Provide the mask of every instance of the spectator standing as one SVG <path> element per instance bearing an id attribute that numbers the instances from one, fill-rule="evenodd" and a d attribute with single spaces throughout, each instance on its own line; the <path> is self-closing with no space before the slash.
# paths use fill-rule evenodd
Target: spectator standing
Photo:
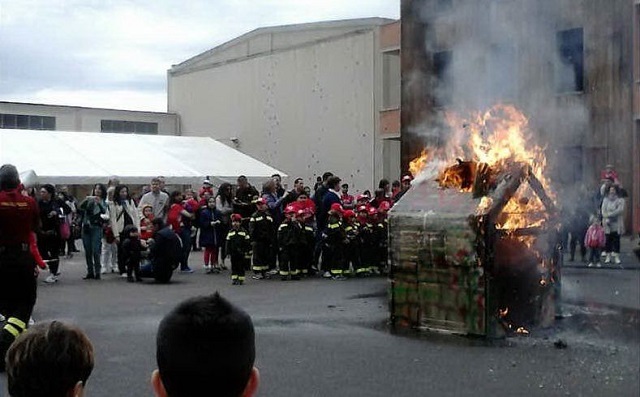
<path id="1" fill-rule="evenodd" d="M 153 209 L 154 218 L 158 218 L 166 220 L 167 211 L 169 206 L 169 195 L 161 190 L 161 178 L 153 178 L 150 183 L 151 191 L 143 195 L 141 199 L 139 204 L 139 208 L 141 208 L 147 204 L 151 205 Z"/>
<path id="2" fill-rule="evenodd" d="M 589 249 L 589 254 L 588 267 L 593 267 L 594 265 L 601 268 L 600 257 L 600 250 L 605 247 L 606 239 L 604 229 L 601 224 L 600 220 L 597 216 L 591 215 L 591 223 L 585 235 L 584 244 Z"/>
<path id="3" fill-rule="evenodd" d="M 100 279 L 101 265 L 101 249 L 103 229 L 103 225 L 109 217 L 108 212 L 107 205 L 105 201 L 106 195 L 106 187 L 101 184 L 96 184 L 93 189 L 92 194 L 88 196 L 79 204 L 78 211 L 81 221 L 80 221 L 83 245 L 84 249 L 87 269 L 87 275 L 82 279 Z"/>
<path id="4" fill-rule="evenodd" d="M 411 186 L 412 177 L 410 175 L 406 175 L 402 177 L 401 186 L 401 190 L 394 195 L 393 198 L 394 203 L 398 201 L 409 190 Z"/>
<path id="5" fill-rule="evenodd" d="M 101 273 L 103 274 L 108 272 L 115 273 L 118 269 L 117 265 L 118 251 L 117 253 L 118 245 L 116 242 L 116 237 L 111 226 L 110 216 L 108 216 L 103 226 L 103 233 L 101 243 L 101 262 L 102 266 Z M 112 207 L 114 200 L 115 186 L 107 187 L 107 195 L 106 202 L 107 208 Z M 106 215 L 110 215 L 108 211 Z"/>
<path id="6" fill-rule="evenodd" d="M 222 183 L 218 191 L 218 195 L 216 197 L 216 208 L 221 214 L 221 223 L 218 228 L 220 235 L 221 241 L 226 241 L 226 237 L 231 225 L 231 216 L 233 212 L 233 197 L 231 184 L 227 183 Z M 227 255 L 226 246 L 225 244 L 221 244 L 219 257 L 222 269 L 226 269 L 225 263 L 225 259 Z"/>
<path id="7" fill-rule="evenodd" d="M 183 221 L 183 219 L 192 219 L 193 215 L 185 209 L 182 203 L 183 199 L 183 194 L 179 191 L 172 191 L 170 198 L 171 206 L 168 213 L 167 219 L 167 223 L 180 239 L 182 247 L 182 257 L 180 263 L 180 271 L 184 273 L 193 273 L 193 271 L 188 265 L 188 261 L 191 245 L 191 233 L 190 226 L 187 226 Z"/>
<path id="8" fill-rule="evenodd" d="M 340 197 L 343 208 L 352 210 L 355 206 L 355 199 L 353 195 L 349 194 L 349 186 L 347 183 L 343 183 L 341 187 L 341 195 Z"/>
<path id="9" fill-rule="evenodd" d="M 109 226 L 114 237 L 117 248 L 117 264 L 119 272 L 121 276 L 126 276 L 128 272 L 124 260 L 122 249 L 123 242 L 128 237 L 125 233 L 125 228 L 131 224 L 137 229 L 140 224 L 139 214 L 134 202 L 130 196 L 128 187 L 124 185 L 118 185 L 115 187 L 113 200 L 108 204 L 110 219 Z"/>
<path id="10" fill-rule="evenodd" d="M 276 186 L 275 191 L 278 198 L 280 198 L 285 195 L 285 190 L 282 185 L 282 179 L 280 175 L 278 174 L 273 174 L 271 177 L 273 181 L 274 181 Z"/>
<path id="11" fill-rule="evenodd" d="M 56 198 L 54 185 L 46 184 L 40 188 L 40 198 L 38 205 L 41 224 L 41 228 L 38 232 L 38 237 L 37 241 L 38 249 L 43 259 L 48 261 L 49 265 L 50 275 L 43 281 L 47 283 L 54 283 L 58 281 L 59 275 L 59 258 L 61 242 L 60 231 L 60 217 L 63 211 L 60 204 Z"/>
<path id="12" fill-rule="evenodd" d="M 606 197 L 604 197 L 601 209 L 606 237 L 605 256 L 605 264 L 610 263 L 612 259 L 616 265 L 621 263 L 619 256 L 620 250 L 620 237 L 624 231 L 623 217 L 625 206 L 624 199 L 618 196 L 618 191 L 615 186 L 611 186 Z"/>
<path id="13" fill-rule="evenodd" d="M 200 245 L 204 250 L 203 266 L 206 273 L 219 273 L 220 269 L 218 265 L 218 247 L 224 243 L 218 230 L 222 222 L 222 214 L 216 208 L 216 198 L 210 197 L 207 203 L 207 207 L 202 210 L 199 217 L 200 227 Z"/>
<path id="14" fill-rule="evenodd" d="M 254 212 L 255 208 L 254 201 L 260 196 L 258 191 L 251 185 L 249 183 L 246 176 L 242 175 L 237 178 L 237 187 L 234 202 L 233 201 L 234 209 L 234 213 L 239 213 L 243 218 L 243 224 L 247 224 L 248 220 Z"/>

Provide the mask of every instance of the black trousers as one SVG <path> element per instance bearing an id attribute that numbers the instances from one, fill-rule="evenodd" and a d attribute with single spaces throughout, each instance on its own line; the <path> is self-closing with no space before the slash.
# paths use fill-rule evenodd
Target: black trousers
<path id="1" fill-rule="evenodd" d="M 613 252 L 614 253 L 619 253 L 620 251 L 620 237 L 619 233 L 615 232 L 611 232 L 611 233 L 605 235 L 606 239 L 605 250 L 605 252 L 609 253 Z"/>
<path id="2" fill-rule="evenodd" d="M 269 242 L 255 241 L 253 244 L 253 271 L 257 273 L 263 273 L 269 270 L 269 263 L 271 255 L 271 245 Z"/>
<path id="3" fill-rule="evenodd" d="M 245 277 L 245 262 L 248 260 L 242 255 L 235 254 L 230 256 L 231 262 L 231 268 L 232 280 L 244 281 Z"/>
<path id="4" fill-rule="evenodd" d="M 24 331 L 31 315 L 36 301 L 36 294 L 35 261 L 28 249 L 16 248 L 8 250 L 3 247 L 0 253 L 0 311 L 7 320 L 0 332 L 0 368 L 4 368 L 4 358 L 8 349 L 18 335 Z"/>
<path id="5" fill-rule="evenodd" d="M 41 255 L 44 260 L 49 260 L 48 264 L 51 274 L 57 275 L 59 272 L 59 263 L 60 247 L 61 241 L 58 235 L 39 234 L 37 243 L 38 249 Z"/>

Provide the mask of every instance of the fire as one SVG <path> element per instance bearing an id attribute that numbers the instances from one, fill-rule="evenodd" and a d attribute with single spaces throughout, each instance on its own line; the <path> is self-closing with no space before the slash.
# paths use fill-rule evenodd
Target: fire
<path id="1" fill-rule="evenodd" d="M 474 197 L 482 197 L 476 213 L 481 214 L 492 206 L 492 201 L 486 195 L 501 173 L 508 171 L 516 166 L 527 167 L 527 171 L 536 177 L 546 192 L 551 192 L 550 184 L 545 174 L 546 161 L 543 148 L 532 143 L 527 117 L 512 105 L 497 105 L 484 112 L 475 112 L 465 118 L 451 112 L 445 114 L 445 120 L 452 134 L 445 148 L 425 148 L 421 155 L 410 163 L 410 171 L 416 176 L 436 161 L 449 166 L 439 168 L 439 175 L 436 179 L 442 188 L 456 188 L 464 192 L 474 192 Z M 504 208 L 496 226 L 506 231 L 541 226 L 546 220 L 544 204 L 530 188 L 523 184 Z"/>
<path id="2" fill-rule="evenodd" d="M 419 175 L 424 169 L 428 163 L 430 159 L 429 158 L 429 152 L 426 148 L 422 150 L 420 156 L 409 162 L 409 170 L 412 175 L 415 176 Z"/>

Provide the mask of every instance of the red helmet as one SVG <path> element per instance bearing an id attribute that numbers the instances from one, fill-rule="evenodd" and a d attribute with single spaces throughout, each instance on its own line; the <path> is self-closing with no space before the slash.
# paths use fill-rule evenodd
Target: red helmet
<path id="1" fill-rule="evenodd" d="M 362 194 L 357 194 L 355 198 L 356 201 L 369 200 L 369 196 Z"/>
<path id="2" fill-rule="evenodd" d="M 379 205 L 378 210 L 381 211 L 388 211 L 391 207 L 390 203 L 387 201 L 382 201 Z"/>
<path id="3" fill-rule="evenodd" d="M 361 205 L 357 207 L 357 211 L 360 212 L 368 212 L 368 207 L 365 205 Z"/>
<path id="4" fill-rule="evenodd" d="M 307 211 L 306 211 L 303 209 L 298 209 L 296 212 L 296 217 L 302 217 L 306 216 Z"/>
<path id="5" fill-rule="evenodd" d="M 256 199 L 255 202 L 256 205 L 263 204 L 263 205 L 266 204 L 266 200 L 262 197 L 260 197 Z"/>
<path id="6" fill-rule="evenodd" d="M 350 210 L 345 210 L 343 214 L 343 217 L 348 219 L 351 218 L 355 217 L 355 215 L 354 211 Z"/>
<path id="7" fill-rule="evenodd" d="M 368 210 L 368 214 L 371 215 L 377 215 L 378 211 L 375 207 L 370 207 Z"/>
<path id="8" fill-rule="evenodd" d="M 343 208 L 341 204 L 337 203 L 333 203 L 330 208 L 330 212 L 336 212 L 341 213 L 343 212 Z"/>
<path id="9" fill-rule="evenodd" d="M 296 212 L 296 208 L 292 205 L 287 205 L 284 211 L 285 214 L 295 214 Z"/>
<path id="10" fill-rule="evenodd" d="M 231 215 L 231 221 L 240 221 L 242 220 L 242 216 L 239 214 L 235 213 Z"/>

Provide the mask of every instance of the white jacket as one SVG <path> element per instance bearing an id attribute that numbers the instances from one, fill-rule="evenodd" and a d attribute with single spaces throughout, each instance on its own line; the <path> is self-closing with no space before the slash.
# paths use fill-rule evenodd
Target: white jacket
<path id="1" fill-rule="evenodd" d="M 138 211 L 133 201 L 129 200 L 124 202 L 124 205 L 119 205 L 114 202 L 108 202 L 110 225 L 111 229 L 115 237 L 119 238 L 120 233 L 124 230 L 125 224 L 125 220 L 124 211 L 128 214 L 132 221 L 134 226 L 139 229 L 140 225 L 140 221 Z"/>

